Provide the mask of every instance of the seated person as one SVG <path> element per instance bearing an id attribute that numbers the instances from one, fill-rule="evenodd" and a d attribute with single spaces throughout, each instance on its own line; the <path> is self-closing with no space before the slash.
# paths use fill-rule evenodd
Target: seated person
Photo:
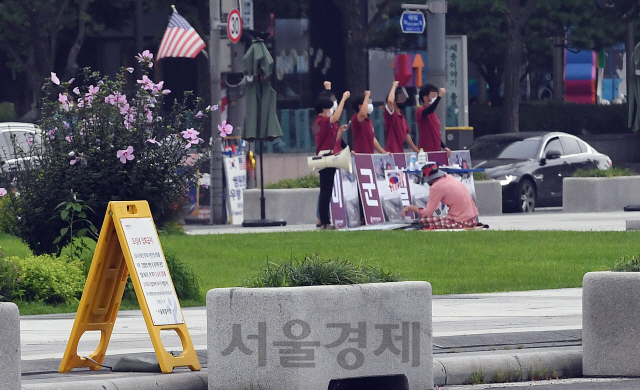
<path id="1" fill-rule="evenodd" d="M 411 205 L 404 207 L 402 213 L 404 214 L 409 211 L 417 213 L 423 229 L 453 229 L 474 228 L 478 225 L 477 218 L 479 213 L 473 200 L 467 188 L 459 181 L 452 176 L 443 171 L 439 170 L 437 164 L 429 162 L 422 167 L 423 178 L 430 187 L 429 199 L 425 208 L 421 208 Z M 449 211 L 447 215 L 442 217 L 436 216 L 432 216 L 440 203 L 442 203 L 449 207 Z"/>

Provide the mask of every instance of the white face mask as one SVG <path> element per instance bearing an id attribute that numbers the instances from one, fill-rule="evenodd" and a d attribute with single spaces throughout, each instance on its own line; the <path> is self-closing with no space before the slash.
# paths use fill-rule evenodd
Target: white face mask
<path id="1" fill-rule="evenodd" d="M 337 101 L 333 101 L 333 105 L 332 109 L 335 111 L 338 107 L 338 105 Z"/>
<path id="2" fill-rule="evenodd" d="M 333 107 L 329 109 L 329 115 L 327 116 L 333 116 L 334 112 L 335 112 L 335 108 Z"/>
<path id="3" fill-rule="evenodd" d="M 438 97 L 436 97 L 432 98 L 429 102 L 429 105 L 433 104 L 437 98 Z"/>
<path id="4" fill-rule="evenodd" d="M 368 114 L 371 114 L 373 112 L 374 108 L 373 104 L 369 103 L 371 104 L 368 104 Z"/>

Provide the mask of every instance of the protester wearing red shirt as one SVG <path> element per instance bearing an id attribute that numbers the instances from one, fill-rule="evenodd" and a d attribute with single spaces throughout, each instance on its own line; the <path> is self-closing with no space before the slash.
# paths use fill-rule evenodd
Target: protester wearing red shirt
<path id="1" fill-rule="evenodd" d="M 422 149 L 426 152 L 433 152 L 443 150 L 447 152 L 447 157 L 451 155 L 451 150 L 443 143 L 441 138 L 440 123 L 435 111 L 442 97 L 446 92 L 445 88 L 438 89 L 429 83 L 420 89 L 419 94 L 419 101 L 423 105 L 416 110 L 416 118 L 419 135 L 418 149 Z"/>
<path id="2" fill-rule="evenodd" d="M 415 145 L 411 139 L 410 132 L 406 119 L 402 113 L 407 99 L 407 95 L 398 89 L 399 81 L 394 81 L 390 92 L 387 99 L 383 116 L 385 127 L 385 151 L 392 153 L 404 153 L 404 143 L 406 142 L 414 152 L 418 153 L 419 149 Z"/>
<path id="3" fill-rule="evenodd" d="M 324 150 L 329 150 L 331 155 L 340 150 L 340 144 L 342 133 L 347 129 L 347 125 L 338 127 L 338 122 L 343 110 L 345 102 L 350 96 L 349 91 L 345 91 L 336 110 L 333 109 L 333 101 L 328 97 L 322 96 L 317 99 L 314 105 L 317 116 L 312 129 L 315 136 L 317 154 Z M 321 227 L 325 229 L 334 229 L 331 223 L 329 209 L 336 168 L 324 168 L 319 171 L 320 181 L 320 189 L 319 210 Z"/>
<path id="4" fill-rule="evenodd" d="M 402 213 L 404 214 L 410 211 L 417 213 L 423 228 L 430 229 L 454 229 L 473 228 L 479 225 L 477 219 L 479 213 L 475 204 L 467 188 L 462 183 L 452 176 L 443 171 L 439 170 L 437 164 L 433 163 L 429 163 L 423 166 L 422 171 L 424 179 L 430 186 L 429 199 L 425 208 L 419 208 L 412 205 L 404 207 Z M 449 207 L 448 213 L 445 217 L 432 216 L 440 203 L 441 203 Z"/>
<path id="5" fill-rule="evenodd" d="M 373 154 L 375 149 L 376 150 L 381 153 L 386 153 L 379 143 L 375 136 L 372 122 L 368 116 L 373 110 L 373 105 L 370 100 L 370 91 L 365 91 L 364 95 L 358 95 L 352 99 L 352 107 L 356 112 L 351 120 L 351 129 L 353 133 L 353 140 L 354 144 L 353 149 L 353 153 Z"/>

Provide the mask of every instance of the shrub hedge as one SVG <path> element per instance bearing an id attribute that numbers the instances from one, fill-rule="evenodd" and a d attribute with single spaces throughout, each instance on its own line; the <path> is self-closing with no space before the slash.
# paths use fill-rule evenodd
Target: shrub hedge
<path id="1" fill-rule="evenodd" d="M 561 131 L 579 136 L 583 134 L 606 134 L 629 133 L 632 131 L 627 127 L 628 109 L 628 104 L 612 105 L 590 105 L 565 102 L 560 104 L 549 101 L 541 102 L 528 102 L 520 105 L 519 117 L 520 131 Z M 501 107 L 470 105 L 469 110 L 469 123 L 474 129 L 474 138 L 485 135 L 499 133 L 501 132 Z"/>

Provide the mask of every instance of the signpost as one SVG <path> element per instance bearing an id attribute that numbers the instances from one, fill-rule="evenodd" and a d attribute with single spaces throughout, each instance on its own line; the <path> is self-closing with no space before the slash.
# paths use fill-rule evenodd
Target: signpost
<path id="1" fill-rule="evenodd" d="M 190 337 L 152 218 L 148 203 L 144 201 L 121 201 L 109 203 L 88 276 L 69 339 L 59 371 L 63 373 L 70 372 L 73 368 L 87 367 L 91 370 L 101 369 L 120 305 L 127 280 L 130 275 L 162 373 L 171 373 L 174 367 L 188 366 L 191 370 L 200 370 L 200 365 Z M 78 344 L 83 334 L 90 331 L 99 331 L 101 336 L 100 342 L 96 350 L 87 357 L 78 356 Z M 172 355 L 164 348 L 160 334 L 161 330 L 174 330 L 181 339 L 183 351 L 179 356 Z"/>
<path id="2" fill-rule="evenodd" d="M 242 33 L 242 18 L 238 9 L 233 9 L 229 14 L 227 24 L 227 33 L 229 38 L 232 43 L 238 43 L 241 37 Z"/>
<path id="3" fill-rule="evenodd" d="M 424 14 L 420 11 L 404 11 L 401 16 L 400 22 L 402 31 L 404 33 L 412 33 L 423 34 L 426 24 Z"/>

